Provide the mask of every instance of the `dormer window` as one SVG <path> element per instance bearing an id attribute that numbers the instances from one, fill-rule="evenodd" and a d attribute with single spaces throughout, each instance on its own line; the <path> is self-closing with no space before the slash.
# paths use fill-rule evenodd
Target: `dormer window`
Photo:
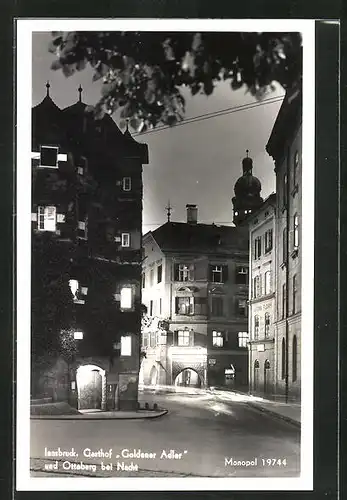
<path id="1" fill-rule="evenodd" d="M 38 209 L 38 230 L 41 231 L 46 231 L 55 232 L 56 230 L 56 207 L 54 206 L 39 206 Z"/>
<path id="2" fill-rule="evenodd" d="M 131 191 L 131 177 L 123 177 L 122 183 L 122 187 L 123 191 Z"/>
<path id="3" fill-rule="evenodd" d="M 56 146 L 41 146 L 40 149 L 40 167 L 54 168 L 58 168 L 58 154 L 59 148 Z"/>

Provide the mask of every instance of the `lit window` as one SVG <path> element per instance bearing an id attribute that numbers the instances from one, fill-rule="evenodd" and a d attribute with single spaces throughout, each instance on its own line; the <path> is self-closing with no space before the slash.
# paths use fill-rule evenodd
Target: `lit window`
<path id="1" fill-rule="evenodd" d="M 43 167 L 54 168 L 58 168 L 58 147 L 52 146 L 41 146 L 40 149 L 40 166 Z"/>
<path id="2" fill-rule="evenodd" d="M 53 232 L 56 231 L 56 207 L 54 206 L 39 206 L 38 209 L 38 229 L 41 231 L 49 231 Z"/>
<path id="3" fill-rule="evenodd" d="M 73 279 L 70 279 L 69 282 L 70 289 L 72 294 L 75 300 L 76 298 L 77 300 L 77 293 L 79 288 L 79 284 L 77 280 Z"/>
<path id="4" fill-rule="evenodd" d="M 212 266 L 212 282 L 217 283 L 223 283 L 223 267 L 220 265 L 215 265 L 217 266 Z"/>
<path id="5" fill-rule="evenodd" d="M 238 216 L 238 211 L 235 211 L 235 216 Z"/>
<path id="6" fill-rule="evenodd" d="M 74 339 L 77 340 L 82 340 L 83 338 L 83 332 L 81 331 L 75 331 L 74 334 Z"/>
<path id="7" fill-rule="evenodd" d="M 176 269 L 176 280 L 179 281 L 192 281 L 194 278 L 194 265 L 177 264 Z"/>
<path id="8" fill-rule="evenodd" d="M 190 344 L 190 334 L 189 330 L 181 330 L 179 331 L 178 332 L 178 346 L 189 346 Z"/>
<path id="9" fill-rule="evenodd" d="M 185 315 L 190 315 L 194 314 L 194 298 L 192 297 L 176 297 L 176 314 Z"/>
<path id="10" fill-rule="evenodd" d="M 247 347 L 248 338 L 249 338 L 248 332 L 238 332 L 238 343 L 239 347 L 243 348 Z"/>
<path id="11" fill-rule="evenodd" d="M 124 287 L 121 289 L 120 298 L 120 305 L 121 309 L 131 309 L 133 304 L 132 303 L 132 288 L 130 287 Z"/>
<path id="12" fill-rule="evenodd" d="M 121 246 L 124 247 L 130 247 L 130 234 L 128 233 L 122 233 L 121 238 Z"/>
<path id="13" fill-rule="evenodd" d="M 236 283 L 239 284 L 247 284 L 248 280 L 247 278 L 248 272 L 248 271 L 247 267 L 243 266 L 237 266 L 236 271 Z"/>
<path id="14" fill-rule="evenodd" d="M 293 243 L 294 249 L 297 249 L 299 245 L 299 218 L 298 214 L 295 214 L 294 217 L 294 238 Z"/>
<path id="15" fill-rule="evenodd" d="M 122 184 L 123 191 L 130 191 L 131 189 L 131 178 L 129 177 L 124 177 L 122 183 Z"/>
<path id="16" fill-rule="evenodd" d="M 132 352 L 131 345 L 131 336 L 122 336 L 121 339 L 121 356 L 131 356 L 131 350 Z"/>
<path id="17" fill-rule="evenodd" d="M 224 341 L 223 337 L 222 332 L 218 331 L 213 331 L 212 334 L 212 343 L 214 347 L 223 347 Z"/>

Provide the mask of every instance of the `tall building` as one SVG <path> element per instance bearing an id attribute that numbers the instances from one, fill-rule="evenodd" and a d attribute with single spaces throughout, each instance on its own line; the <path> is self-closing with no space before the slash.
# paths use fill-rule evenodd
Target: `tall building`
<path id="1" fill-rule="evenodd" d="M 78 101 L 68 108 L 59 109 L 50 97 L 47 83 L 47 95 L 32 111 L 32 325 L 33 393 L 47 392 L 58 398 L 67 398 L 79 408 L 116 408 L 131 409 L 137 406 L 138 377 L 140 352 L 142 233 L 142 165 L 148 163 L 148 147 L 133 140 L 128 130 L 123 134 L 109 115 L 97 120 L 86 110 L 80 87 Z"/>
<path id="2" fill-rule="evenodd" d="M 276 365 L 275 352 L 275 319 L 276 255 L 275 247 L 276 233 L 276 194 L 271 194 L 264 202 L 261 207 L 250 216 L 247 220 L 250 238 L 250 257 L 249 272 L 250 276 L 249 301 L 249 331 L 250 335 L 249 346 L 249 389 L 252 394 L 268 397 L 273 397 L 274 393 L 275 369 Z"/>
<path id="3" fill-rule="evenodd" d="M 299 87 L 288 90 L 279 112 L 266 148 L 269 155 L 274 159 L 276 178 L 276 227 L 275 232 L 276 262 L 276 311 L 275 334 L 275 391 L 277 396 L 290 400 L 299 400 L 301 392 L 301 371 L 300 367 L 301 359 L 300 351 L 301 339 L 301 249 L 300 245 L 301 237 L 302 192 L 301 169 L 302 134 L 302 93 Z"/>
<path id="4" fill-rule="evenodd" d="M 244 223 L 249 216 L 262 205 L 263 200 L 260 195 L 261 189 L 261 184 L 258 178 L 253 175 L 253 160 L 248 155 L 248 149 L 247 151 L 247 156 L 243 159 L 242 163 L 243 175 L 235 182 L 234 191 L 235 195 L 232 199 L 233 207 L 233 223 L 237 226 Z"/>
<path id="5" fill-rule="evenodd" d="M 194 386 L 198 387 L 215 386 L 248 387 L 248 355 L 247 351 L 248 331 L 247 306 L 248 290 L 248 229 L 199 223 L 196 205 L 187 205 L 187 222 L 182 223 L 170 221 L 144 236 L 143 288 L 143 303 L 147 309 L 142 335 L 143 357 L 140 379 L 146 385 Z"/>

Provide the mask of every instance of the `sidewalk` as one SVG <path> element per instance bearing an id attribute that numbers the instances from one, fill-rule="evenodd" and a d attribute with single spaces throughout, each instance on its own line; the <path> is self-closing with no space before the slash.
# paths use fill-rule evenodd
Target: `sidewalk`
<path id="1" fill-rule="evenodd" d="M 232 394 L 240 396 L 245 403 L 250 407 L 286 421 L 298 427 L 301 427 L 301 405 L 293 402 L 285 403 L 280 401 L 270 400 L 257 396 L 253 396 L 244 392 L 233 390 L 229 391 L 219 387 L 212 391 L 221 395 L 228 394 L 230 399 L 232 398 Z"/>
<path id="2" fill-rule="evenodd" d="M 30 418 L 33 420 L 49 419 L 50 420 L 99 420 L 110 419 L 114 420 L 158 418 L 168 413 L 167 409 L 148 410 L 144 409 L 140 409 L 136 411 L 111 411 L 89 410 L 82 410 L 78 411 L 67 404 L 67 403 L 62 402 L 60 403 L 53 403 L 37 404 L 31 405 L 31 413 Z"/>

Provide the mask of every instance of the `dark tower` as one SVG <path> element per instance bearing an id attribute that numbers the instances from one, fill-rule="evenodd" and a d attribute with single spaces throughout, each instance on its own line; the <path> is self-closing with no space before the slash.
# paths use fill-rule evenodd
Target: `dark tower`
<path id="1" fill-rule="evenodd" d="M 258 178 L 257 178 L 252 175 L 253 163 L 252 159 L 248 155 L 248 149 L 246 152 L 247 156 L 242 161 L 243 174 L 236 182 L 234 188 L 235 195 L 232 199 L 233 207 L 233 223 L 238 226 L 253 212 L 259 208 L 263 204 L 263 199 L 260 195 L 261 189 L 261 184 Z"/>

